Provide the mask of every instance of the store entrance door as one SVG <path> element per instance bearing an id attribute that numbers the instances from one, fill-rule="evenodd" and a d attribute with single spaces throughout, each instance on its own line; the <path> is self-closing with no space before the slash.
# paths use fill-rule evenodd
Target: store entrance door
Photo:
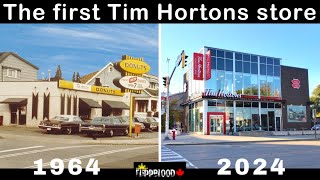
<path id="1" fill-rule="evenodd" d="M 208 112 L 207 115 L 207 135 L 214 134 L 226 134 L 226 114 L 223 112 Z"/>

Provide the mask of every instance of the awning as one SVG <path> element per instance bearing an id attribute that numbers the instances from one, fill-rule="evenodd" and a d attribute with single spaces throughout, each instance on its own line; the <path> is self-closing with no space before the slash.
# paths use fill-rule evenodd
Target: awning
<path id="1" fill-rule="evenodd" d="M 23 105 L 27 104 L 27 98 L 8 98 L 3 101 L 1 102 L 0 103 L 11 104 L 23 104 Z"/>
<path id="2" fill-rule="evenodd" d="M 126 104 L 124 102 L 114 101 L 103 100 L 103 102 L 107 104 L 112 108 L 126 109 L 130 109 L 130 107 Z"/>
<path id="3" fill-rule="evenodd" d="M 93 108 L 102 108 L 102 106 L 97 102 L 91 99 L 83 98 L 78 98 L 81 100 L 90 107 Z"/>

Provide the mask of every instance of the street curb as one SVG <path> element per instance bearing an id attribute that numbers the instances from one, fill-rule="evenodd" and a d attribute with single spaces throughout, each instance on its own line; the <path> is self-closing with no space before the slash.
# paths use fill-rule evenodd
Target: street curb
<path id="1" fill-rule="evenodd" d="M 233 141 L 225 142 L 227 141 L 219 142 L 213 142 L 197 143 L 180 143 L 182 144 L 168 143 L 169 144 L 162 143 L 161 145 L 177 146 L 192 145 L 202 145 L 219 144 L 233 144 L 250 143 L 256 143 L 273 142 L 281 142 L 298 141 L 316 141 L 320 140 L 320 138 L 316 139 L 299 139 L 283 140 L 272 140 L 256 141 Z"/>

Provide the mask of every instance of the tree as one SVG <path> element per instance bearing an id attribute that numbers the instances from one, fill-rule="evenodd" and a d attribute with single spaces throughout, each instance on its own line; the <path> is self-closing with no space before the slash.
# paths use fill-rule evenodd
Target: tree
<path id="1" fill-rule="evenodd" d="M 74 81 L 80 83 L 81 78 L 79 72 L 77 72 L 76 77 L 76 81 Z"/>
<path id="2" fill-rule="evenodd" d="M 61 80 L 62 78 L 62 72 L 59 64 L 56 71 L 55 78 L 57 80 Z"/>
<path id="3" fill-rule="evenodd" d="M 313 91 L 311 97 L 310 96 L 311 105 L 312 103 L 317 112 L 316 117 L 320 117 L 320 83 Z"/>
<path id="4" fill-rule="evenodd" d="M 76 80 L 76 75 L 74 71 L 72 78 L 72 81 L 74 82 L 78 82 Z"/>
<path id="5" fill-rule="evenodd" d="M 174 99 L 170 101 L 169 110 L 169 129 L 173 127 L 175 122 L 179 121 L 182 122 L 183 120 L 183 110 L 176 109 L 175 107 L 180 106 L 180 104 L 178 104 L 179 99 Z M 166 113 L 165 113 L 161 116 L 162 132 L 166 131 L 165 130 L 165 125 L 166 117 Z M 164 108 L 166 108 L 165 106 Z"/>

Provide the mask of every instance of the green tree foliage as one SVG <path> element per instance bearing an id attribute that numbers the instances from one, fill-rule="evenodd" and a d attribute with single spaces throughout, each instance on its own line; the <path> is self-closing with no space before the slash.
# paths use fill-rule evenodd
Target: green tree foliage
<path id="1" fill-rule="evenodd" d="M 311 96 L 310 99 L 311 103 L 313 104 L 315 109 L 316 109 L 317 113 L 316 117 L 320 117 L 320 83 L 313 91 Z"/>
<path id="2" fill-rule="evenodd" d="M 183 119 L 183 110 L 178 110 L 176 107 L 180 106 L 180 104 L 178 104 L 178 100 L 176 99 L 174 99 L 170 101 L 169 110 L 169 129 L 170 129 L 174 126 L 174 122 L 180 121 L 180 123 Z M 166 113 L 164 113 L 161 117 L 161 125 L 162 132 L 165 132 L 165 125 L 166 117 Z M 165 105 L 164 108 L 166 108 Z"/>

